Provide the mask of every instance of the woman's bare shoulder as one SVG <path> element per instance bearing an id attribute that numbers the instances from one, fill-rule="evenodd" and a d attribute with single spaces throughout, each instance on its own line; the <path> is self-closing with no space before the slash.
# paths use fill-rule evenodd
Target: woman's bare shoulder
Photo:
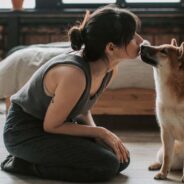
<path id="1" fill-rule="evenodd" d="M 48 71 L 44 78 L 44 85 L 49 92 L 49 93 L 54 94 L 57 86 L 60 85 L 64 86 L 63 87 L 63 89 L 65 85 L 74 85 L 78 84 L 80 86 L 85 86 L 86 82 L 85 74 L 82 69 L 77 66 L 69 64 L 61 64 L 54 67 Z"/>

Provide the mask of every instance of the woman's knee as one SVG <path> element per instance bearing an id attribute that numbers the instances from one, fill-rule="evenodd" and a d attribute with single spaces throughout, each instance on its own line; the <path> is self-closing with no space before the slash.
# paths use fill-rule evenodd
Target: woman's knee
<path id="1" fill-rule="evenodd" d="M 124 170 L 129 166 L 130 162 L 130 156 L 128 159 L 128 162 L 126 162 L 120 163 L 120 164 L 119 168 L 118 173 Z"/>
<path id="2" fill-rule="evenodd" d="M 100 177 L 105 179 L 103 180 L 108 180 L 114 177 L 120 172 L 127 168 L 129 166 L 130 162 L 130 158 L 128 158 L 128 162 L 126 162 L 120 163 L 117 158 L 115 154 L 113 153 L 110 154 L 105 156 L 104 157 L 105 160 L 100 163 L 101 162 L 98 162 L 97 166 L 100 170 L 102 172 L 98 173 L 102 176 Z"/>
<path id="3" fill-rule="evenodd" d="M 109 180 L 110 179 L 114 177 L 117 173 L 119 169 L 120 165 L 120 164 L 114 153 L 110 152 L 106 152 L 103 156 L 101 155 L 98 159 L 98 161 L 95 166 L 96 170 L 96 175 L 98 175 L 101 181 Z"/>
<path id="4" fill-rule="evenodd" d="M 109 179 L 113 177 L 119 173 L 124 170 L 129 166 L 130 162 L 130 158 L 128 158 L 128 162 L 119 162 L 116 158 L 115 160 L 111 160 L 111 163 L 108 163 L 112 165 L 110 167 L 109 165 L 107 171 L 108 173 Z"/>

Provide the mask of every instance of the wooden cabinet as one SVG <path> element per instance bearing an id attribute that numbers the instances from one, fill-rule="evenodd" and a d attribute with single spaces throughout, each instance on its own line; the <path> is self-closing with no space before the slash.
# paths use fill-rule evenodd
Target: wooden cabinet
<path id="1" fill-rule="evenodd" d="M 34 10 L 17 11 L 0 10 L 0 38 L 0 50 L 3 50 L 5 54 L 9 49 L 15 46 L 20 45 L 27 45 L 41 43 L 45 43 L 59 41 L 66 41 L 67 37 L 66 35 L 68 28 L 82 19 L 85 13 L 85 9 L 63 9 L 59 10 L 42 11 Z M 140 9 L 129 9 L 140 17 L 142 24 L 141 32 L 140 33 L 143 37 L 149 41 L 154 44 L 169 43 L 171 38 L 174 37 L 180 42 L 184 39 L 184 9 L 175 9 L 171 8 L 163 9 Z"/>

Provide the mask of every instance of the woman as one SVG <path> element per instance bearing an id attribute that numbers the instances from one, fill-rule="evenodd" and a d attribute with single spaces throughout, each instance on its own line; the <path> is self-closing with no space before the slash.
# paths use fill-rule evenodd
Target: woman
<path id="1" fill-rule="evenodd" d="M 133 13 L 114 6 L 107 6 L 97 10 L 90 15 L 87 13 L 82 24 L 78 27 L 74 27 L 70 29 L 69 34 L 71 45 L 74 51 L 60 55 L 52 59 L 37 70 L 31 78 L 22 89 L 17 92 L 11 99 L 11 107 L 8 114 L 4 130 L 4 142 L 7 149 L 10 154 L 7 158 L 1 165 L 2 169 L 9 172 L 32 175 L 50 179 L 59 179 L 67 181 L 80 182 L 86 182 L 105 181 L 112 178 L 129 165 L 129 153 L 118 136 L 105 128 L 96 126 L 91 115 L 90 110 L 98 97 L 106 87 L 116 71 L 116 67 L 118 63 L 128 59 L 137 57 L 143 39 L 136 33 L 137 23 L 137 17 Z"/>

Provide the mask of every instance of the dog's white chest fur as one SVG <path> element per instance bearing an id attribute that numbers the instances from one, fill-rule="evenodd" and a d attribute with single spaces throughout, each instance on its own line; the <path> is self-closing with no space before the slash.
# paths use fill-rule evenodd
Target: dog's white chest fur
<path id="1" fill-rule="evenodd" d="M 168 130 L 175 139 L 184 141 L 184 101 L 178 102 L 176 98 L 176 97 L 173 96 L 166 84 L 165 77 L 161 75 L 157 75 L 159 74 L 155 71 L 154 70 L 154 74 L 156 89 L 156 95 L 157 93 L 156 100 L 156 112 L 158 120 L 159 123 L 161 127 L 163 127 Z"/>

